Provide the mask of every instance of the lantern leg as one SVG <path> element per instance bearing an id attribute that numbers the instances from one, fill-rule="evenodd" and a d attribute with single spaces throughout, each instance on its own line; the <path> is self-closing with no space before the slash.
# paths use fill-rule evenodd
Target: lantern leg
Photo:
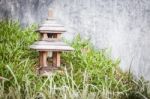
<path id="1" fill-rule="evenodd" d="M 39 54 L 39 59 L 41 68 L 42 67 L 47 67 L 47 52 L 45 51 L 40 51 Z"/>
<path id="2" fill-rule="evenodd" d="M 53 52 L 53 66 L 56 67 L 60 67 L 60 52 Z"/>
<path id="3" fill-rule="evenodd" d="M 47 54 L 49 54 L 45 51 L 40 51 L 39 54 L 39 62 L 40 68 L 38 70 L 39 74 L 41 74 L 48 70 L 47 59 Z"/>
<path id="4" fill-rule="evenodd" d="M 43 65 L 43 52 L 41 51 L 39 51 L 39 67 L 42 67 Z"/>
<path id="5" fill-rule="evenodd" d="M 43 54 L 43 67 L 47 67 L 47 55 L 48 53 L 44 51 Z"/>

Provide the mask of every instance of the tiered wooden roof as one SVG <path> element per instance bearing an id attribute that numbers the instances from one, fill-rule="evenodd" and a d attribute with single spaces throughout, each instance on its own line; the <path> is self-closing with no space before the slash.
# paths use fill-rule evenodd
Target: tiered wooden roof
<path id="1" fill-rule="evenodd" d="M 35 49 L 39 51 L 70 51 L 74 49 L 61 41 L 60 40 L 59 38 L 47 38 L 46 37 L 45 41 L 38 41 L 34 43 L 30 46 L 31 49 Z M 49 18 L 42 24 L 41 24 L 37 30 L 38 33 L 43 34 L 43 33 L 46 34 L 60 34 L 66 31 L 64 27 L 65 26 L 63 26 L 57 22 L 55 18 Z M 46 36 L 48 37 L 48 35 Z"/>
<path id="2" fill-rule="evenodd" d="M 69 46 L 65 43 L 60 41 L 51 42 L 47 41 L 38 41 L 36 42 L 32 45 L 30 47 L 31 49 L 35 49 L 39 51 L 68 51 L 75 50 L 73 48 Z"/>
<path id="3" fill-rule="evenodd" d="M 62 24 L 57 23 L 56 19 L 52 18 L 48 18 L 42 25 L 40 25 L 38 30 L 37 31 L 37 32 L 44 33 L 62 33 L 67 31 L 65 29 L 64 26 L 60 25 Z"/>

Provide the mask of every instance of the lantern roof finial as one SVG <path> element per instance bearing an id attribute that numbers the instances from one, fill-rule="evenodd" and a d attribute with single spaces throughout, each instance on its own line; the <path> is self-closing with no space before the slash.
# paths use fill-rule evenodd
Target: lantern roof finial
<path id="1" fill-rule="evenodd" d="M 53 18 L 53 12 L 51 8 L 49 8 L 48 13 L 48 18 Z"/>
<path id="2" fill-rule="evenodd" d="M 48 12 L 48 16 L 47 20 L 45 20 L 41 25 L 40 24 L 38 29 L 37 32 L 42 33 L 49 33 L 47 34 L 52 33 L 62 33 L 66 31 L 63 25 L 59 24 L 56 20 L 53 15 L 53 12 L 52 8 L 49 8 Z"/>

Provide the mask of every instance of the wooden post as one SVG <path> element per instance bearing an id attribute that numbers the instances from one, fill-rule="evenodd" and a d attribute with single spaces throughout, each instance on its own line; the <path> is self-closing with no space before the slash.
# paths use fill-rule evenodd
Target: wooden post
<path id="1" fill-rule="evenodd" d="M 47 67 L 47 52 L 45 50 L 43 53 L 43 67 Z"/>
<path id="2" fill-rule="evenodd" d="M 42 67 L 43 65 L 43 60 L 42 62 L 43 56 L 43 55 L 42 51 L 39 51 L 39 67 Z"/>
<path id="3" fill-rule="evenodd" d="M 58 40 L 62 39 L 61 38 L 61 34 L 60 33 L 56 33 L 56 35 L 55 33 L 53 37 L 57 39 Z"/>
<path id="4" fill-rule="evenodd" d="M 47 33 L 42 33 L 41 36 L 41 40 L 47 40 L 48 37 Z"/>
<path id="5" fill-rule="evenodd" d="M 39 54 L 40 67 L 47 67 L 47 52 L 45 51 L 40 51 Z"/>
<path id="6" fill-rule="evenodd" d="M 53 52 L 53 66 L 56 67 L 60 67 L 60 52 Z"/>

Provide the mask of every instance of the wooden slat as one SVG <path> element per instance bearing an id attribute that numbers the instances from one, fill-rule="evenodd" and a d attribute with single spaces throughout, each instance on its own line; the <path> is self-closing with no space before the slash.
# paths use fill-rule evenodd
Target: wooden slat
<path id="1" fill-rule="evenodd" d="M 57 34 L 60 33 L 60 34 L 67 31 L 58 31 L 46 30 L 37 30 L 34 32 L 43 33 L 48 33 L 49 34 L 54 33 L 52 34 L 57 33 Z"/>
<path id="2" fill-rule="evenodd" d="M 72 47 L 68 46 L 61 46 L 47 45 L 31 45 L 30 47 L 31 49 L 35 49 L 39 51 L 70 51 L 74 50 Z"/>
<path id="3" fill-rule="evenodd" d="M 61 32 L 65 31 L 65 28 L 63 27 L 53 27 L 47 26 L 49 27 L 41 27 L 37 30 L 40 31 L 63 31 Z"/>
<path id="4" fill-rule="evenodd" d="M 49 51 L 47 50 L 52 51 L 69 51 L 74 50 L 74 49 L 66 44 L 67 43 L 56 41 L 58 42 L 54 42 L 42 41 L 38 41 L 36 42 L 30 46 L 31 49 L 35 49 L 41 51 Z"/>
<path id="5" fill-rule="evenodd" d="M 67 44 L 61 41 L 52 42 L 44 41 L 36 41 L 38 42 L 34 42 L 33 45 L 53 45 L 58 46 L 56 45 L 61 46 L 67 46 Z"/>

